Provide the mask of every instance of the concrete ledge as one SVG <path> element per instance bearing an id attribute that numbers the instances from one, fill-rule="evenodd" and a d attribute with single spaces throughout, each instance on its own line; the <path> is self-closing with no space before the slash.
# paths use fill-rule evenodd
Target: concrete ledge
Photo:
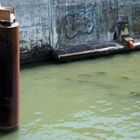
<path id="1" fill-rule="evenodd" d="M 73 47 L 69 48 L 69 49 L 66 47 L 61 47 L 64 49 L 53 50 L 53 55 L 57 61 L 61 61 L 59 62 L 65 61 L 78 60 L 80 59 L 93 58 L 106 55 L 110 54 L 114 54 L 131 51 L 140 50 L 140 42 L 135 43 L 135 47 L 134 49 L 130 49 L 126 46 L 123 46 L 122 44 L 114 42 L 112 42 L 107 45 L 108 44 L 96 45 L 91 45 L 91 47 L 84 48 L 86 49 L 84 50 L 83 51 L 83 47 L 84 46 L 80 47 L 79 48 L 79 49 L 74 51 Z M 80 48 L 82 48 L 81 51 Z"/>

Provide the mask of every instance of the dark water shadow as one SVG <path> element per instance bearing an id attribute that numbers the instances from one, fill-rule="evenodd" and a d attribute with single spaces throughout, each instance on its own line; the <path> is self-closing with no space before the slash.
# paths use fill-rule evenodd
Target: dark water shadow
<path id="1" fill-rule="evenodd" d="M 136 53 L 137 50 L 135 50 L 133 51 L 118 52 L 116 53 L 108 54 L 96 56 L 93 56 L 85 58 L 79 59 L 81 58 L 77 59 L 67 60 L 62 61 L 58 61 L 53 59 L 49 60 L 33 61 L 34 62 L 25 63 L 21 64 L 21 70 L 23 69 L 27 69 L 34 68 L 46 65 L 62 65 L 70 63 L 81 62 L 92 61 L 92 60 L 94 61 L 99 60 L 101 61 L 113 59 L 114 57 L 118 57 L 122 55 L 125 56 L 129 56 L 130 54 L 130 57 L 132 53 Z M 97 74 L 102 75 L 107 75 L 103 72 L 97 72 Z"/>
<path id="2" fill-rule="evenodd" d="M 79 74 L 78 77 L 88 77 L 86 78 L 91 77 L 92 77 L 92 75 L 87 73 L 83 74 Z"/>
<path id="3" fill-rule="evenodd" d="M 128 93 L 130 94 L 128 95 L 135 97 L 140 97 L 140 92 L 136 91 L 132 91 Z"/>
<path id="4" fill-rule="evenodd" d="M 99 71 L 97 72 L 96 73 L 96 74 L 100 75 L 104 76 L 102 75 L 107 75 L 107 73 L 103 71 Z"/>
<path id="5" fill-rule="evenodd" d="M 44 61 L 33 62 L 22 64 L 21 63 L 20 68 L 21 70 L 26 69 L 35 68 L 47 65 L 57 65 L 58 63 L 53 61 L 49 61 L 43 60 Z"/>
<path id="6" fill-rule="evenodd" d="M 7 139 L 7 138 L 14 137 L 14 140 L 19 140 L 20 138 L 19 130 L 13 131 L 12 132 L 0 132 L 0 139 L 5 138 Z M 6 137 L 8 137 L 6 138 Z M 10 139 L 9 140 L 10 140 Z"/>
<path id="7" fill-rule="evenodd" d="M 132 80 L 127 76 L 122 76 L 121 79 L 126 80 Z"/>

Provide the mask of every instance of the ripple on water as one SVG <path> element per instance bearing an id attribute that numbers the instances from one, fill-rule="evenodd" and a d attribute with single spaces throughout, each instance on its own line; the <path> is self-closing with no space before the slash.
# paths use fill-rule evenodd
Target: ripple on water
<path id="1" fill-rule="evenodd" d="M 21 98 L 26 99 L 21 102 L 22 106 L 22 112 L 23 116 L 28 116 L 23 118 L 23 124 L 21 124 L 20 137 L 18 140 L 117 140 L 139 140 L 140 136 L 140 92 L 140 88 L 139 84 L 140 78 L 140 67 L 139 62 L 140 56 L 138 52 L 136 57 L 130 57 L 126 55 L 119 57 L 114 57 L 110 59 L 102 59 L 80 62 L 68 63 L 70 64 L 54 65 L 44 66 L 40 68 L 30 69 L 30 71 L 21 70 L 22 89 Z M 41 75 L 47 77 L 37 80 L 34 79 Z M 33 110 L 32 116 L 28 115 L 30 110 Z M 10 137 L 10 140 L 17 140 L 13 137 Z M 9 137 L 3 139 L 5 140 L 9 140 Z M 48 87 L 43 83 L 48 83 Z M 42 97 L 38 100 L 41 95 Z"/>
<path id="2" fill-rule="evenodd" d="M 107 73 L 102 71 L 98 71 L 100 72 L 96 72 L 96 74 L 101 75 L 107 75 Z"/>
<path id="3" fill-rule="evenodd" d="M 140 97 L 140 92 L 132 91 L 130 92 L 130 96 Z"/>
<path id="4" fill-rule="evenodd" d="M 125 76 L 120 77 L 124 80 L 130 80 L 130 78 L 126 76 Z"/>
<path id="5" fill-rule="evenodd" d="M 91 77 L 93 75 L 89 74 L 85 73 L 87 74 L 80 74 L 77 76 L 82 77 Z"/>

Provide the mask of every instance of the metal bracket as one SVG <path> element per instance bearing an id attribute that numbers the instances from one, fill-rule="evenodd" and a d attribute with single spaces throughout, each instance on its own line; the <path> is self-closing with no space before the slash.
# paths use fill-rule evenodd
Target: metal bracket
<path id="1" fill-rule="evenodd" d="M 10 25 L 15 22 L 15 11 L 14 7 L 0 7 L 0 24 L 3 25 Z"/>
<path id="2" fill-rule="evenodd" d="M 127 47 L 132 49 L 133 47 L 134 49 L 134 40 L 131 36 L 130 38 L 129 29 L 129 24 L 126 22 L 118 22 L 116 25 L 114 37 L 114 40 L 116 40 L 120 42 L 124 45 L 127 46 Z"/>

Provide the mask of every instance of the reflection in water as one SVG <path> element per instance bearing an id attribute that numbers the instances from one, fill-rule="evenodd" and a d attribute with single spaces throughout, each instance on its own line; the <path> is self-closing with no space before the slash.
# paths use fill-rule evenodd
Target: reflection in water
<path id="1" fill-rule="evenodd" d="M 19 129 L 18 131 L 6 134 L 1 134 L 0 132 L 0 140 L 20 140 L 20 133 L 19 135 L 20 131 Z"/>
<path id="2" fill-rule="evenodd" d="M 83 61 L 64 64 L 56 65 L 58 64 L 46 64 L 36 67 L 34 65 L 29 68 L 23 68 L 21 71 L 21 126 L 19 131 L 15 133 L 11 133 L 10 135 L 0 135 L 0 140 L 106 140 L 110 139 L 113 140 L 117 139 L 122 140 L 139 140 L 140 136 L 140 98 L 139 94 L 140 88 L 139 84 L 140 78 L 139 52 L 126 55 L 115 56 L 110 59 L 103 58 L 94 60 Z"/>

